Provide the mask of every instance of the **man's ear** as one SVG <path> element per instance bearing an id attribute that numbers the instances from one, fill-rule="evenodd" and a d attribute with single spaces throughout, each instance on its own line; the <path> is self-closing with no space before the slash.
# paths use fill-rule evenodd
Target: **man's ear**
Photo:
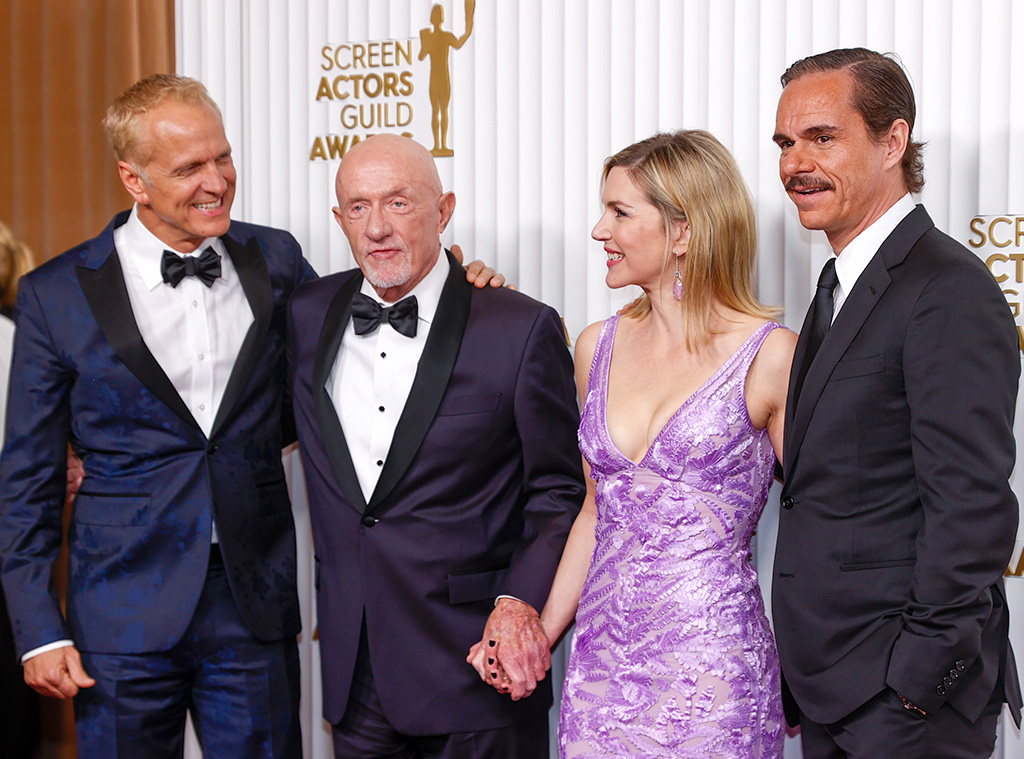
<path id="1" fill-rule="evenodd" d="M 118 161 L 118 167 L 119 175 L 123 185 L 127 191 L 138 204 L 142 205 L 148 205 L 148 194 L 145 181 L 140 172 L 135 166 L 126 161 Z"/>
<path id="2" fill-rule="evenodd" d="M 910 127 L 907 121 L 903 119 L 896 119 L 890 127 L 886 139 L 887 152 L 886 161 L 886 167 L 898 166 L 902 164 L 903 157 L 909 144 Z"/>
<path id="3" fill-rule="evenodd" d="M 440 220 L 439 225 L 438 234 L 441 234 L 447 226 L 454 212 L 456 204 L 456 199 L 453 192 L 447 192 L 442 194 L 439 203 Z"/>

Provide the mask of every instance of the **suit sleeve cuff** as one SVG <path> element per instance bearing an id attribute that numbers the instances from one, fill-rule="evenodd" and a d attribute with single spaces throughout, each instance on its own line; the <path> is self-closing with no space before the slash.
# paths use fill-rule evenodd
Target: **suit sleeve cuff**
<path id="1" fill-rule="evenodd" d="M 28 660 L 44 653 L 64 647 L 73 646 L 74 642 L 68 639 L 62 639 L 33 649 L 25 653 L 20 659 L 23 666 Z"/>

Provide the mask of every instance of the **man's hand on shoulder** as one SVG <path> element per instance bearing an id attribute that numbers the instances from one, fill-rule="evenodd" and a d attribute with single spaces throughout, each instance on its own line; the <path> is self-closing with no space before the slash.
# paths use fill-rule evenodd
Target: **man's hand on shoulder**
<path id="1" fill-rule="evenodd" d="M 465 265 L 467 281 L 480 289 L 488 285 L 497 288 L 503 286 L 506 282 L 504 275 L 500 274 L 480 260 L 475 260 Z M 453 244 L 450 250 L 460 264 L 464 263 L 464 253 L 459 245 Z M 517 288 L 513 285 L 508 285 L 509 289 L 513 290 Z"/>
<path id="2" fill-rule="evenodd" d="M 517 700 L 529 696 L 536 688 L 538 682 L 544 679 L 551 663 L 549 643 L 536 610 L 528 604 L 512 598 L 500 598 L 487 621 L 481 643 L 484 655 L 488 662 L 483 679 Z"/>
<path id="3" fill-rule="evenodd" d="M 64 646 L 37 655 L 24 662 L 24 677 L 27 684 L 42 695 L 63 700 L 75 696 L 81 688 L 90 688 L 96 683 L 84 670 L 79 653 L 74 646 Z"/>

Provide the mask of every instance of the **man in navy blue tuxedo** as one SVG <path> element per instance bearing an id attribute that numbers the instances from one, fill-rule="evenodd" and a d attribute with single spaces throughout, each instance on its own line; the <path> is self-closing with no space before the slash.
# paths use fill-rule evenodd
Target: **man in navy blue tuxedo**
<path id="1" fill-rule="evenodd" d="M 285 374 L 284 305 L 297 285 L 316 277 L 287 232 L 229 220 L 236 178 L 219 111 L 202 85 L 187 78 L 156 74 L 133 85 L 110 106 L 104 124 L 118 160 L 119 176 L 136 203 L 96 237 L 53 259 L 21 280 L 4 452 L 0 466 L 2 580 L 26 681 L 43 695 L 74 699 L 80 757 L 180 757 L 186 712 L 191 712 L 206 757 L 299 757 L 297 634 L 300 626 L 295 581 L 295 534 L 282 464 Z M 49 577 L 60 547 L 66 452 L 69 442 L 87 471 L 69 527 L 70 565 L 65 619 Z"/>
<path id="2" fill-rule="evenodd" d="M 565 541 L 585 491 L 576 440 L 578 420 L 571 363 L 560 321 L 554 310 L 512 290 L 472 288 L 439 241 L 455 207 L 455 195 L 443 189 L 427 149 L 404 137 L 378 134 L 348 151 L 338 171 L 336 215 L 360 268 L 301 286 L 289 305 L 289 348 L 296 421 L 308 488 L 317 561 L 317 595 L 325 717 L 332 725 L 336 758 L 411 757 L 442 759 L 546 757 L 550 682 L 541 682 L 551 658 L 536 612 L 546 598 Z M 466 651 L 480 641 L 508 674 L 510 699 L 482 682 L 466 661 Z"/>

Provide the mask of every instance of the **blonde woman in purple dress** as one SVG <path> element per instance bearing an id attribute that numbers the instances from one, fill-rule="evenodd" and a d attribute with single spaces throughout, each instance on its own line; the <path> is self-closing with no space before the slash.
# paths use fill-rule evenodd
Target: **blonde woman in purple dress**
<path id="1" fill-rule="evenodd" d="M 786 391 L 796 336 L 771 319 L 773 313 L 753 296 L 757 230 L 749 194 L 731 155 L 713 136 L 700 130 L 655 135 L 607 159 L 603 174 L 603 214 L 591 234 L 605 246 L 608 286 L 640 285 L 644 295 L 622 314 L 588 327 L 577 340 L 574 358 L 583 411 L 578 441 L 590 476 L 588 497 L 571 533 L 541 621 L 553 645 L 575 617 L 576 624 L 561 707 L 559 738 L 561 757 L 663 757 L 705 759 L 752 759 L 781 756 L 784 729 L 778 659 L 750 556 L 751 537 L 769 491 L 777 451 L 781 451 Z M 479 668 L 486 681 L 501 685 L 493 664 Z"/>

